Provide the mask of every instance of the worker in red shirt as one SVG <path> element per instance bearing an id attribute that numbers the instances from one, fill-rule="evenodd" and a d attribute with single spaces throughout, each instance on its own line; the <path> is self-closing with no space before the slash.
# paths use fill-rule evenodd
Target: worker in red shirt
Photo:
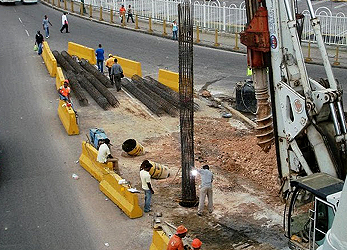
<path id="1" fill-rule="evenodd" d="M 125 18 L 126 9 L 125 9 L 124 5 L 121 5 L 121 9 L 120 7 L 119 12 L 121 19 L 121 23 L 123 23 L 123 18 Z"/>
<path id="2" fill-rule="evenodd" d="M 176 234 L 171 237 L 168 244 L 167 249 L 168 250 L 183 250 L 185 249 L 183 243 L 182 239 L 186 236 L 188 230 L 187 229 L 187 228 L 182 225 L 181 225 L 177 228 L 176 233 Z"/>

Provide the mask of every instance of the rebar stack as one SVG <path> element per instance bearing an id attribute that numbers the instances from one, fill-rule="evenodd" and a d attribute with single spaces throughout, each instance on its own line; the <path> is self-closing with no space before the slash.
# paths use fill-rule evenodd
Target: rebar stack
<path id="1" fill-rule="evenodd" d="M 178 4 L 178 13 L 179 37 L 178 41 L 179 45 L 179 90 L 180 112 L 180 123 L 181 145 L 181 155 L 182 177 L 182 200 L 179 204 L 186 207 L 195 206 L 197 202 L 195 184 L 195 179 L 191 172 L 192 168 L 194 168 L 194 120 L 193 121 L 194 113 L 193 90 L 193 10 L 189 0 L 185 0 L 183 4 Z"/>

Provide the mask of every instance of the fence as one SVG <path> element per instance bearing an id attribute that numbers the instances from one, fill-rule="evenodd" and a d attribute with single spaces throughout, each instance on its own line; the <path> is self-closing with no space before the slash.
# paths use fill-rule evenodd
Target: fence
<path id="1" fill-rule="evenodd" d="M 194 25 L 199 27 L 204 30 L 218 30 L 222 32 L 234 34 L 242 31 L 247 20 L 246 15 L 245 4 L 241 3 L 238 7 L 235 3 L 227 6 L 225 2 L 221 3 L 219 0 L 213 1 L 197 1 L 192 0 L 194 11 Z M 105 10 L 112 10 L 117 12 L 122 4 L 126 8 L 131 5 L 135 14 L 143 19 L 147 19 L 151 17 L 153 21 L 160 22 L 164 20 L 171 22 L 178 19 L 177 5 L 184 0 L 84 0 L 84 4 L 91 5 L 95 8 L 101 7 Z M 320 7 L 315 12 L 321 24 L 324 41 L 327 44 L 347 45 L 347 17 L 341 12 L 337 14 L 333 15 L 331 11 L 325 7 Z M 305 17 L 302 38 L 303 42 L 315 42 L 315 37 L 309 21 L 310 17 L 309 13 L 306 9 L 303 13 Z"/>

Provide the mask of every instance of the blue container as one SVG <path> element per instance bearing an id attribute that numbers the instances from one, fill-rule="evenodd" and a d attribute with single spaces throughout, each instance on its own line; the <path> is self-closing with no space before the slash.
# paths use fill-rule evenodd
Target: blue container
<path id="1" fill-rule="evenodd" d="M 90 129 L 90 134 L 91 142 L 96 149 L 100 148 L 99 147 L 99 141 L 102 140 L 106 139 L 108 138 L 105 133 L 103 129 L 101 128 L 92 128 L 94 129 Z"/>

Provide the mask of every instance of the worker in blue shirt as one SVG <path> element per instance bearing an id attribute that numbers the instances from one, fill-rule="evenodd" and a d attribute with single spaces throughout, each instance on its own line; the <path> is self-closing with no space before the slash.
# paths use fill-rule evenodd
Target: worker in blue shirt
<path id="1" fill-rule="evenodd" d="M 102 46 L 103 45 L 99 44 L 95 54 L 96 54 L 96 55 L 98 70 L 103 73 L 103 69 L 104 57 L 104 49 L 103 51 Z"/>

